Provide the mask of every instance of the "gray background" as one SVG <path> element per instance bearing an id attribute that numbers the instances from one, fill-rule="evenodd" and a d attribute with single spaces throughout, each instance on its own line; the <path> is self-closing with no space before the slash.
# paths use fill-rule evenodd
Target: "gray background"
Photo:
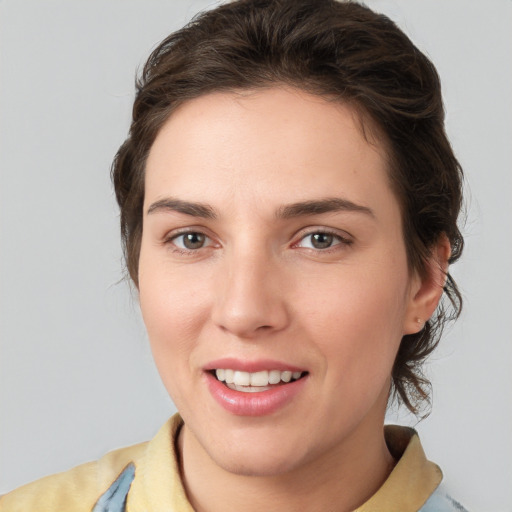
<path id="1" fill-rule="evenodd" d="M 127 132 L 133 93 L 134 72 L 157 42 L 212 1 L 100 0 L 0 0 L 0 493 L 31 480 L 98 457 L 110 449 L 151 438 L 174 409 L 154 369 L 135 297 L 122 279 L 117 212 L 109 180 L 109 162 Z M 470 510 L 512 511 L 512 345 L 511 341 L 512 293 L 511 251 L 512 77 L 512 2 L 508 0 L 475 1 L 461 0 L 374 0 L 369 5 L 391 16 L 434 61 L 443 80 L 449 136 L 468 177 L 467 245 L 463 261 L 453 268 L 467 300 L 461 322 L 448 333 L 428 369 L 434 385 L 433 414 L 417 426 L 429 457 L 443 467 L 447 486 Z M 416 419 L 392 410 L 389 419 L 415 425 Z"/>

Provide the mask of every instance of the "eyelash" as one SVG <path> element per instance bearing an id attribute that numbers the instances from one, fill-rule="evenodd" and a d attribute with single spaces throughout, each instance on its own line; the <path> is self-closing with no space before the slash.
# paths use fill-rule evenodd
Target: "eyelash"
<path id="1" fill-rule="evenodd" d="M 180 255 L 188 256 L 192 256 L 196 254 L 199 249 L 203 249 L 210 246 L 212 241 L 211 237 L 199 230 L 188 229 L 177 233 L 176 232 L 167 237 L 163 241 L 165 245 L 172 245 L 172 252 L 176 253 Z M 208 245 L 201 247 L 197 249 L 190 249 L 178 247 L 175 242 L 178 238 L 186 236 L 191 234 L 200 235 L 204 236 L 206 240 L 211 241 Z"/>
<path id="2" fill-rule="evenodd" d="M 176 233 L 174 233 L 164 239 L 164 245 L 172 245 L 172 251 L 178 254 L 188 256 L 192 256 L 200 250 L 212 246 L 212 238 L 200 230 L 186 230 Z M 308 237 L 312 237 L 314 235 L 324 235 L 331 236 L 339 242 L 326 248 L 322 249 L 311 247 L 305 247 L 305 249 L 320 253 L 330 253 L 351 245 L 354 241 L 341 235 L 337 232 L 325 229 L 315 229 L 308 232 L 301 233 L 298 241 L 292 244 L 292 247 L 299 247 L 299 244 Z M 179 238 L 190 234 L 204 236 L 206 240 L 211 241 L 208 245 L 200 247 L 196 249 L 190 249 L 178 247 L 175 242 Z"/>
<path id="3" fill-rule="evenodd" d="M 351 245 L 354 241 L 337 232 L 326 229 L 315 229 L 301 234 L 299 241 L 293 244 L 294 247 L 296 247 L 307 238 L 316 235 L 323 235 L 332 236 L 334 240 L 338 242 L 326 248 L 322 249 L 311 247 L 306 247 L 305 249 L 321 253 L 329 253 L 341 250 L 346 247 Z"/>

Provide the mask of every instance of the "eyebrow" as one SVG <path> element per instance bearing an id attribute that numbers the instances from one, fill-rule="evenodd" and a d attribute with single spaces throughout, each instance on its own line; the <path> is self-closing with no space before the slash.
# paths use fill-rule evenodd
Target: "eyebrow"
<path id="1" fill-rule="evenodd" d="M 181 200 L 172 198 L 165 198 L 151 204 L 147 211 L 147 215 L 161 211 L 173 211 L 196 217 L 211 219 L 216 219 L 217 216 L 214 210 L 210 205 L 201 203 L 191 202 Z"/>
<path id="2" fill-rule="evenodd" d="M 304 201 L 282 206 L 277 211 L 275 216 L 279 219 L 286 219 L 311 215 L 318 215 L 326 213 L 343 211 L 352 212 L 356 212 L 366 214 L 372 217 L 375 217 L 373 210 L 367 206 L 359 205 L 349 200 L 342 198 L 327 198 L 325 199 Z"/>
<path id="3" fill-rule="evenodd" d="M 349 200 L 341 198 L 326 198 L 324 199 L 304 201 L 281 206 L 275 213 L 276 219 L 289 219 L 303 216 L 318 215 L 326 213 L 343 211 L 363 213 L 372 217 L 375 217 L 373 210 L 368 207 L 357 204 Z M 147 211 L 148 215 L 156 212 L 165 211 L 173 211 L 196 217 L 210 219 L 216 219 L 217 215 L 213 207 L 207 204 L 203 203 L 185 201 L 173 198 L 166 198 L 157 201 L 151 204 Z"/>

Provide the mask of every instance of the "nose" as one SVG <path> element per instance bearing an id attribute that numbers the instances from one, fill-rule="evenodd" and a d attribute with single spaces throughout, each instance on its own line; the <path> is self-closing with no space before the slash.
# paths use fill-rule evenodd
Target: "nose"
<path id="1" fill-rule="evenodd" d="M 282 271 L 278 262 L 273 261 L 271 257 L 261 252 L 257 254 L 252 251 L 252 255 L 233 254 L 224 261 L 223 270 L 220 276 L 220 281 L 212 312 L 212 321 L 223 330 L 241 338 L 254 338 L 266 333 L 276 332 L 285 328 L 289 321 L 289 314 L 286 303 L 284 287 L 280 284 L 283 280 Z"/>

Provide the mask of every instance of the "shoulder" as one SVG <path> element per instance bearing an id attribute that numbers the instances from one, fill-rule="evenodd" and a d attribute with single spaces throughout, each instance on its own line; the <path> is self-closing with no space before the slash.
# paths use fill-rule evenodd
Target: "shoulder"
<path id="1" fill-rule="evenodd" d="M 143 456 L 147 443 L 142 443 L 133 446 L 112 451 L 97 461 L 78 466 L 68 471 L 46 477 L 16 489 L 0 498 L 0 512 L 52 512 L 59 511 L 74 512 L 91 511 L 99 498 L 112 484 L 129 467 Z"/>
<path id="2" fill-rule="evenodd" d="M 420 510 L 419 512 L 468 512 L 466 508 L 464 507 L 450 496 L 441 484 L 433 493 Z"/>

